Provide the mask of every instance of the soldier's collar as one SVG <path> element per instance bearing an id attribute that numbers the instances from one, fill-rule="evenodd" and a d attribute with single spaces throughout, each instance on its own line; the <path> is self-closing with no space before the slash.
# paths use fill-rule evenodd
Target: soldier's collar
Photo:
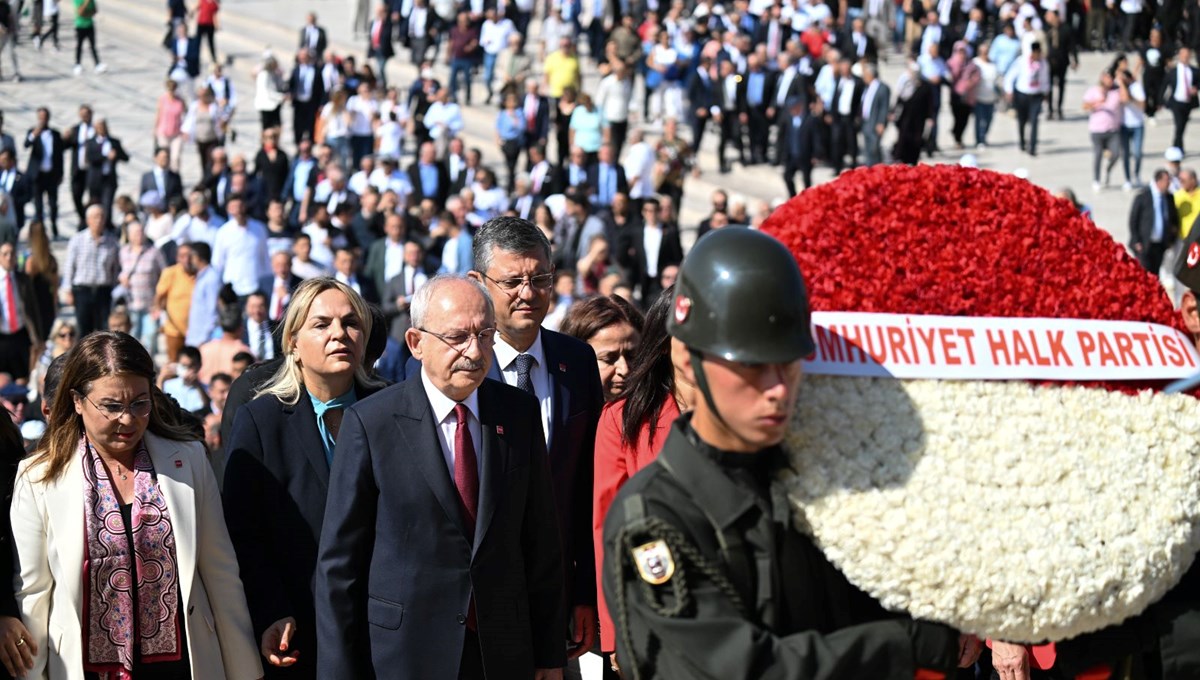
<path id="1" fill-rule="evenodd" d="M 660 454 L 658 460 L 676 480 L 704 506 L 706 513 L 719 528 L 726 528 L 757 504 L 755 497 L 733 481 L 717 462 L 699 447 L 715 450 L 696 438 L 696 443 L 691 441 L 690 414 L 683 414 L 676 420 Z"/>

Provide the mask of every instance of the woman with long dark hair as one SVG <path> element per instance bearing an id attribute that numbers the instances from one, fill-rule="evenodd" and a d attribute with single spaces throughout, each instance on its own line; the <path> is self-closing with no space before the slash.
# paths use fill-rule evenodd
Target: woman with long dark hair
<path id="1" fill-rule="evenodd" d="M 606 405 L 599 421 L 595 446 L 593 524 L 596 564 L 603 565 L 603 525 L 608 509 L 621 486 L 637 472 L 656 458 L 675 419 L 693 403 L 695 386 L 685 380 L 688 351 L 681 341 L 672 339 L 667 332 L 667 319 L 672 307 L 673 286 L 664 290 L 647 311 L 641 342 L 634 356 L 630 373 L 625 382 L 628 387 L 621 398 Z M 615 632 L 602 591 L 598 586 L 598 610 L 600 621 L 602 653 L 611 654 L 615 651 Z M 601 578 L 602 570 L 597 568 L 597 579 Z"/>

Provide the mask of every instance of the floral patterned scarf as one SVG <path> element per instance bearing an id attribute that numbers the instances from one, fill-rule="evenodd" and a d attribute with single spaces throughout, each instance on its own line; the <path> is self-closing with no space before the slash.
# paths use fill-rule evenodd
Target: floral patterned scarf
<path id="1" fill-rule="evenodd" d="M 84 670 L 99 673 L 101 680 L 131 680 L 135 657 L 144 663 L 175 661 L 181 659 L 181 632 L 179 628 L 178 571 L 174 537 L 167 505 L 161 493 L 151 460 L 143 441 L 135 454 L 133 472 L 135 482 L 131 514 L 134 552 L 132 556 L 119 501 L 104 465 L 87 440 L 83 438 L 80 443 L 85 482 L 85 539 L 83 636 L 86 642 Z"/>

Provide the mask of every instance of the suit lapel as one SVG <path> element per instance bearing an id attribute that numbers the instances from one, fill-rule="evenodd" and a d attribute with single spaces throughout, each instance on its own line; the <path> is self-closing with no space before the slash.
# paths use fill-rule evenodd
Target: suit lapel
<path id="1" fill-rule="evenodd" d="M 185 608 L 191 593 L 196 553 L 197 537 L 195 510 L 197 506 L 195 498 L 193 472 L 188 458 L 183 456 L 180 443 L 161 438 L 147 431 L 145 435 L 145 442 L 157 476 L 159 487 L 170 513 L 172 530 L 175 538 L 180 592 Z"/>
<path id="2" fill-rule="evenodd" d="M 501 404 L 494 402 L 492 387 L 485 382 L 478 391 L 479 395 L 482 447 L 481 445 L 482 458 L 479 507 L 473 552 L 481 545 L 505 491 L 504 476 L 509 452 L 507 443 L 502 439 L 503 425 L 502 417 L 504 410 Z"/>
<path id="3" fill-rule="evenodd" d="M 283 412 L 288 421 L 287 431 L 293 436 L 293 444 L 301 449 L 323 487 L 328 491 L 329 475 L 329 466 L 321 440 L 320 432 L 316 422 L 316 416 L 307 390 L 303 390 L 296 405 L 292 407 L 284 406 Z"/>
<path id="4" fill-rule="evenodd" d="M 404 389 L 396 416 L 398 433 L 403 443 L 399 450 L 408 452 L 426 480 L 431 490 L 449 519 L 466 536 L 466 531 L 458 493 L 453 483 L 443 455 L 433 416 L 418 373 L 403 383 Z"/>

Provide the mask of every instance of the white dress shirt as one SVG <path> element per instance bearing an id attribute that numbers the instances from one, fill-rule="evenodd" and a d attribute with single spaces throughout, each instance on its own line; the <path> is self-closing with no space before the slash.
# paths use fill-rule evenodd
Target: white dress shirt
<path id="1" fill-rule="evenodd" d="M 1185 103 L 1189 101 L 1191 97 L 1190 89 L 1193 85 L 1192 81 L 1192 70 L 1189 64 L 1180 63 L 1176 65 L 1176 83 L 1173 92 L 1173 99 L 1178 102 Z"/>
<path id="2" fill-rule="evenodd" d="M 455 450 L 454 443 L 457 430 L 457 422 L 454 411 L 458 403 L 452 400 L 435 387 L 429 379 L 425 370 L 422 367 L 421 379 L 435 419 L 438 424 L 438 438 L 451 480 L 453 483 L 455 471 Z M 471 393 L 462 403 L 468 411 L 468 429 L 474 446 L 480 477 L 482 474 L 483 455 L 482 432 L 479 417 L 478 395 L 477 391 Z"/>
<path id="3" fill-rule="evenodd" d="M 3 310 L 3 326 L 0 326 L 0 333 L 8 334 L 10 328 L 20 329 L 24 324 L 21 312 L 21 301 L 20 292 L 16 278 L 12 274 L 0 267 L 0 306 Z M 13 308 L 9 309 L 7 291 L 9 284 L 13 289 Z"/>
<path id="4" fill-rule="evenodd" d="M 643 239 L 646 261 L 647 273 L 652 277 L 657 278 L 659 257 L 663 236 L 663 230 L 661 225 L 647 225 L 643 227 Z"/>
<path id="5" fill-rule="evenodd" d="M 394 242 L 390 238 L 385 241 L 384 281 L 390 281 L 402 272 L 404 265 L 404 254 L 405 246 L 404 242 Z"/>
<path id="6" fill-rule="evenodd" d="M 244 228 L 232 219 L 218 230 L 212 263 L 213 267 L 222 272 L 222 280 L 232 285 L 236 294 L 240 296 L 245 296 L 257 291 L 260 279 L 271 272 L 267 247 L 267 233 L 264 224 L 250 219 Z"/>
<path id="7" fill-rule="evenodd" d="M 540 331 L 535 341 L 524 353 L 532 357 L 534 362 L 530 370 L 530 378 L 541 408 L 542 423 L 548 448 L 552 431 L 552 423 L 553 405 L 551 384 L 542 342 L 542 336 Z M 516 359 L 520 353 L 497 334 L 494 349 L 496 362 L 506 384 L 517 387 L 518 375 Z"/>

